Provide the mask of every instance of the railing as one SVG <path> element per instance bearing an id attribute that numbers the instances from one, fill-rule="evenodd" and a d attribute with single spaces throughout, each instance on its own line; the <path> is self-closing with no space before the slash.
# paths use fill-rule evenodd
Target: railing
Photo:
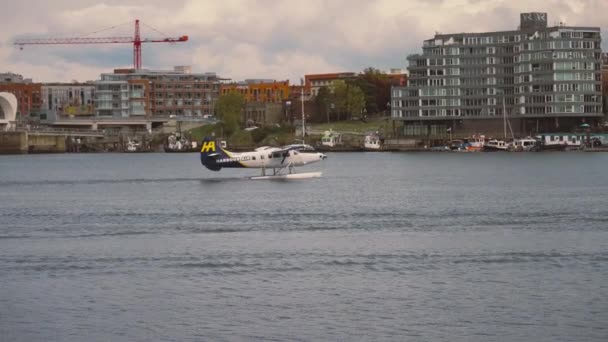
<path id="1" fill-rule="evenodd" d="M 18 132 L 39 133 L 43 133 L 54 134 L 52 133 L 61 134 L 74 134 L 83 133 L 97 135 L 103 135 L 102 132 L 84 128 L 58 128 L 39 125 L 33 125 L 17 125 L 13 130 Z"/>
<path id="2" fill-rule="evenodd" d="M 85 118 L 80 118 L 62 117 L 55 120 L 50 123 L 73 122 L 73 123 L 84 122 L 90 122 L 92 123 L 101 122 L 101 123 L 109 121 L 122 121 L 126 122 L 131 121 L 137 121 L 146 120 L 147 118 L 138 117 L 132 118 L 134 117 L 124 117 L 102 116 L 95 116 L 91 117 Z"/>

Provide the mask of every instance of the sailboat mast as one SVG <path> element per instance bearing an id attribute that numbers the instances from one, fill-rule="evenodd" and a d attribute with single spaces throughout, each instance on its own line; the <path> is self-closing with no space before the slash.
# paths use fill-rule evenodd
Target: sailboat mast
<path id="1" fill-rule="evenodd" d="M 504 93 L 502 98 L 503 110 L 503 121 L 504 139 L 505 143 L 507 140 L 507 129 L 506 124 L 507 126 L 506 119 L 506 111 L 505 100 Z"/>
<path id="2" fill-rule="evenodd" d="M 302 124 L 302 140 L 304 144 L 305 142 L 305 123 L 304 104 L 304 86 L 302 86 L 301 93 L 301 98 Z"/>

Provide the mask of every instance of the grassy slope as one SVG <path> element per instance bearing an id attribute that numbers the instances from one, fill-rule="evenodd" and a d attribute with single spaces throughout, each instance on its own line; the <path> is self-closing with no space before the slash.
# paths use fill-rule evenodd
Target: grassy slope
<path id="1" fill-rule="evenodd" d="M 215 132 L 215 136 L 219 136 L 221 134 L 221 130 L 219 126 L 213 125 L 205 125 L 189 130 L 188 132 L 193 139 L 198 142 L 202 141 L 205 136 L 212 136 L 212 133 Z"/>
<path id="2" fill-rule="evenodd" d="M 382 119 L 371 119 L 366 122 L 358 121 L 344 121 L 321 124 L 316 124 L 310 125 L 311 129 L 318 131 L 323 131 L 331 129 L 335 131 L 346 132 L 358 132 L 363 133 L 373 131 L 388 131 L 390 127 L 390 122 L 386 120 Z"/>
<path id="3" fill-rule="evenodd" d="M 296 138 L 293 132 L 286 127 L 281 129 L 269 128 L 263 130 L 264 137 L 260 139 L 260 137 L 256 137 L 259 143 L 255 143 L 251 132 L 239 131 L 234 134 L 228 139 L 228 144 L 232 146 L 246 146 L 269 145 L 280 146 L 289 144 L 294 142 Z M 327 124 L 311 124 L 309 127 L 315 131 L 320 132 L 331 129 L 342 132 L 355 132 L 364 133 L 374 131 L 381 131 L 388 132 L 391 128 L 389 121 L 382 119 L 371 119 L 366 122 L 358 121 L 346 121 L 334 122 Z M 221 136 L 222 131 L 220 127 L 215 125 L 205 125 L 189 131 L 190 136 L 197 141 L 202 141 L 205 136 L 211 136 L 214 131 L 216 137 Z"/>

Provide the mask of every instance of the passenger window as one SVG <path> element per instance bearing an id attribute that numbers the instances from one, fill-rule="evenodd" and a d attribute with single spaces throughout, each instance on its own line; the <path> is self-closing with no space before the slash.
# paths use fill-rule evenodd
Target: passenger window
<path id="1" fill-rule="evenodd" d="M 254 156 L 252 156 L 252 160 L 256 160 L 256 157 Z"/>
<path id="2" fill-rule="evenodd" d="M 272 154 L 269 154 L 268 157 L 270 160 L 272 158 Z"/>

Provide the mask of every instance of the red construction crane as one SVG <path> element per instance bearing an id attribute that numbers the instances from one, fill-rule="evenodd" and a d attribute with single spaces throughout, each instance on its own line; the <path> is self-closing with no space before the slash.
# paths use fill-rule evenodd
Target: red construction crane
<path id="1" fill-rule="evenodd" d="M 177 38 L 156 38 L 152 39 L 148 38 L 141 39 L 140 35 L 139 20 L 135 20 L 135 28 L 133 37 L 112 37 L 90 38 L 60 38 L 38 39 L 26 39 L 18 40 L 13 44 L 20 46 L 22 50 L 24 45 L 38 45 L 61 44 L 94 44 L 117 43 L 133 43 L 133 64 L 135 69 L 141 69 L 142 65 L 141 44 L 144 43 L 169 43 L 184 42 L 188 40 L 188 36 L 184 35 Z"/>

